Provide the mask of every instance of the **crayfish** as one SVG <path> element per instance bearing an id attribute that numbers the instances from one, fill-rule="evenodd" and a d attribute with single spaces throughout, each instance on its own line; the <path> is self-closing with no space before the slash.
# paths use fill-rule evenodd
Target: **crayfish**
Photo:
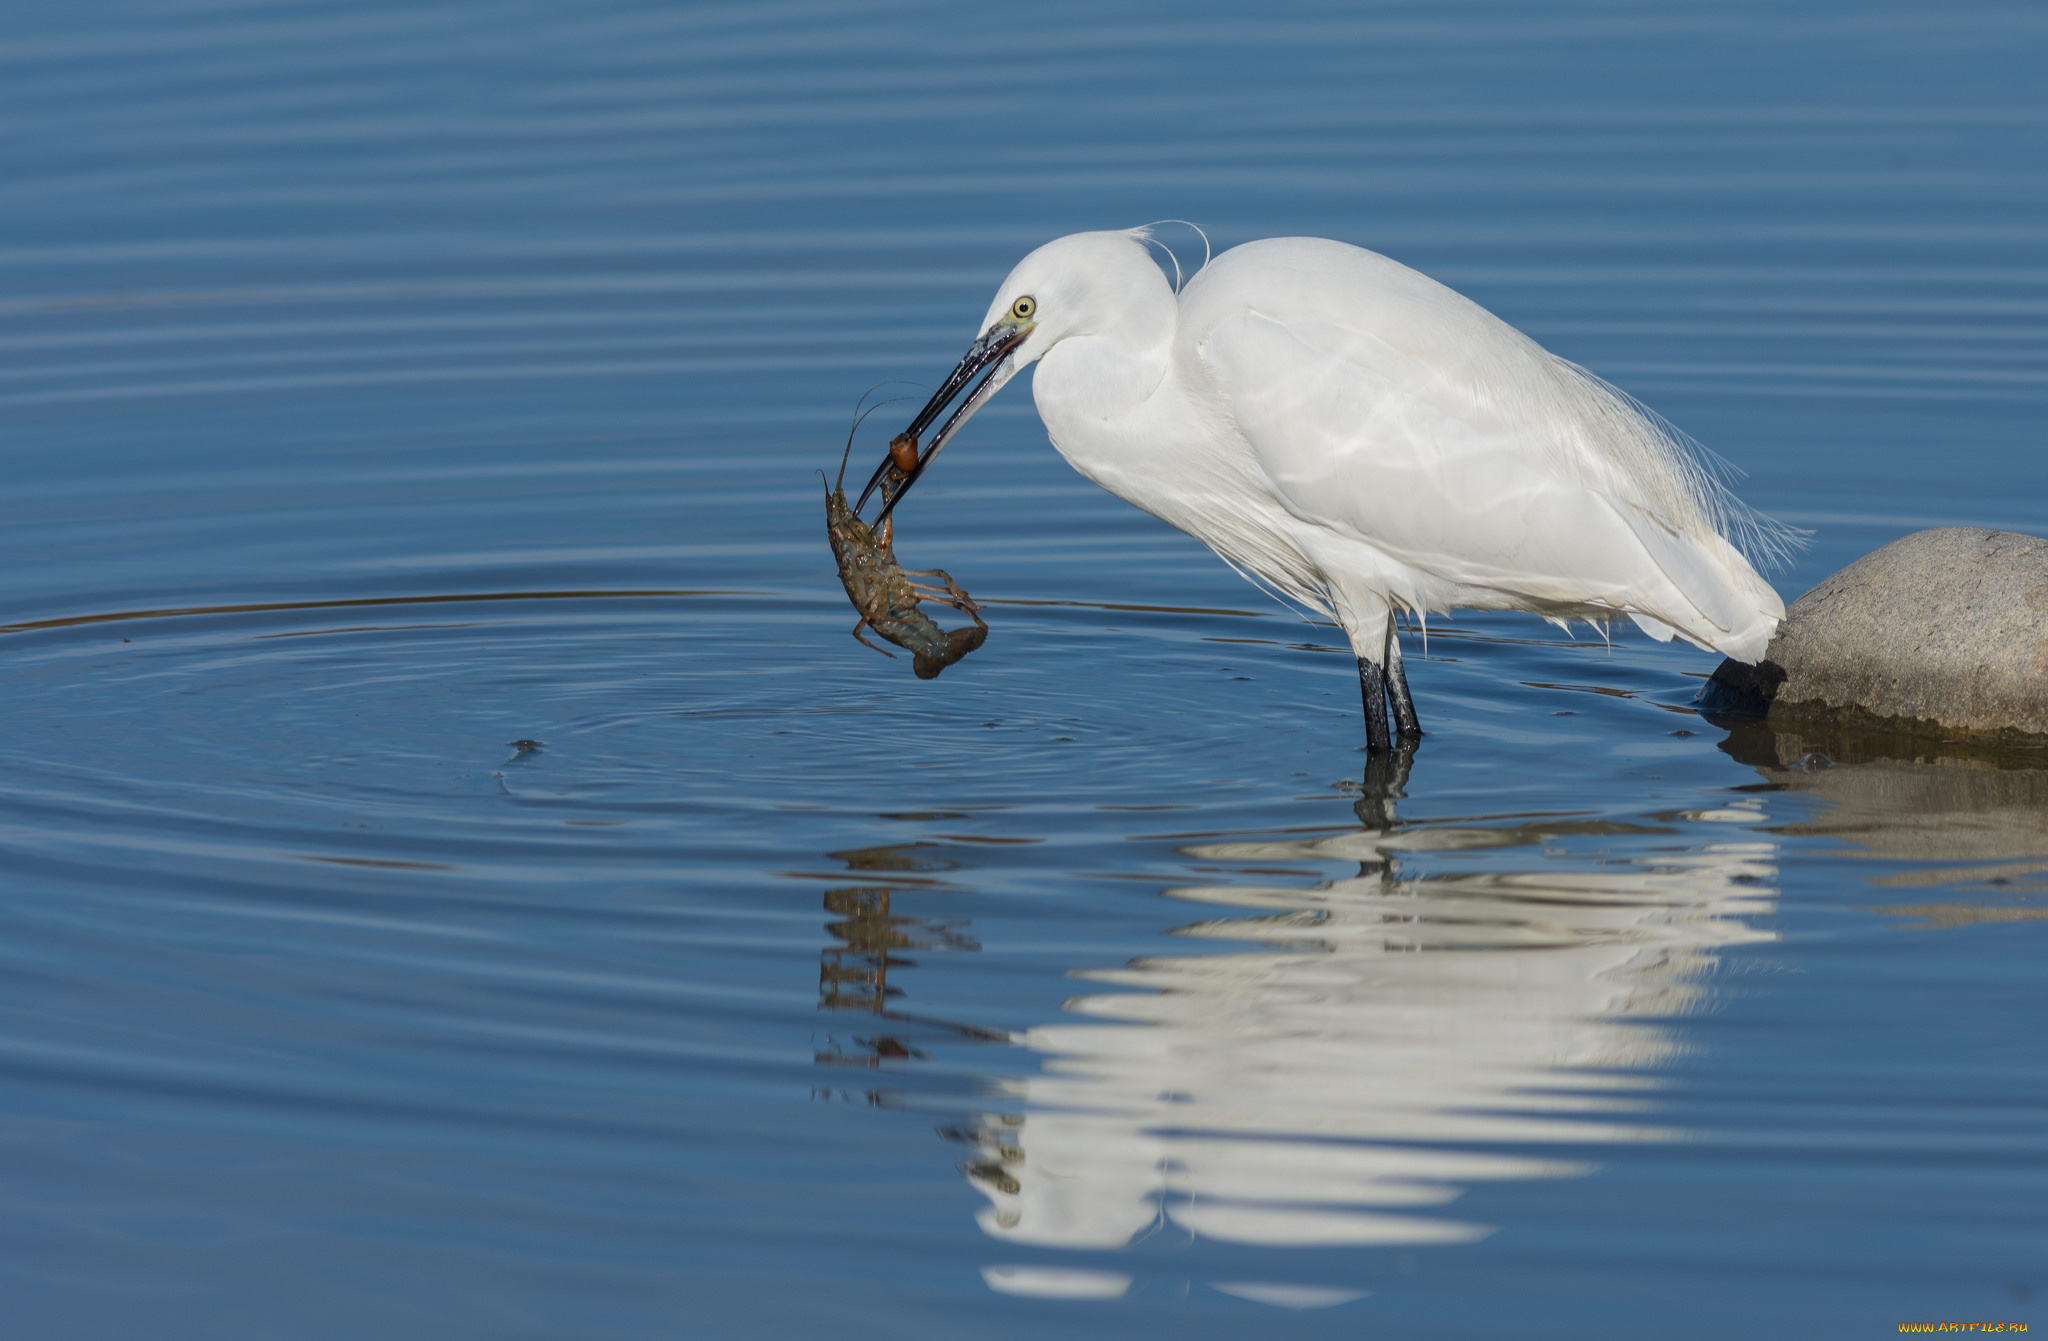
<path id="1" fill-rule="evenodd" d="M 842 486 L 847 458 L 843 457 L 838 479 L 826 493 L 827 532 L 843 585 L 860 618 L 852 631 L 857 640 L 889 657 L 894 655 L 868 641 L 862 631 L 869 628 L 888 641 L 912 653 L 914 673 L 929 680 L 982 645 L 989 630 L 970 596 L 944 570 L 903 570 L 893 554 L 893 517 L 887 517 L 871 528 L 848 503 Z M 891 443 L 890 477 L 883 485 L 885 506 L 908 473 L 902 461 L 916 462 L 917 444 L 907 433 Z M 946 631 L 917 606 L 928 597 L 968 614 L 974 625 Z"/>

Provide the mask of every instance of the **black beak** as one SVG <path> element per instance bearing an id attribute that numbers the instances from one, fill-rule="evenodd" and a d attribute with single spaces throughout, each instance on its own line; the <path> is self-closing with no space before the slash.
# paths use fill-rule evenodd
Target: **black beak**
<path id="1" fill-rule="evenodd" d="M 897 463 L 894 454 L 885 458 L 871 478 L 854 507 L 857 513 L 892 474 L 894 478 L 884 490 L 884 507 L 875 524 L 886 518 L 953 434 L 994 390 L 1003 370 L 1003 361 L 1035 328 L 1032 323 L 1004 319 L 979 337 L 897 441 L 907 441 L 914 451 L 917 439 L 977 375 L 988 372 L 938 431 L 907 473 Z"/>

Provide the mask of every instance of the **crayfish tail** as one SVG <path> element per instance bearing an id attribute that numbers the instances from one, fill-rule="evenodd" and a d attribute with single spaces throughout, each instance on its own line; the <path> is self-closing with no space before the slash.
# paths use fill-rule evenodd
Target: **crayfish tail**
<path id="1" fill-rule="evenodd" d="M 946 648 L 942 654 L 934 656 L 918 653 L 914 656 L 913 669 L 919 679 L 934 679 L 947 667 L 957 662 L 979 648 L 985 642 L 988 630 L 985 624 L 954 629 L 946 635 Z"/>

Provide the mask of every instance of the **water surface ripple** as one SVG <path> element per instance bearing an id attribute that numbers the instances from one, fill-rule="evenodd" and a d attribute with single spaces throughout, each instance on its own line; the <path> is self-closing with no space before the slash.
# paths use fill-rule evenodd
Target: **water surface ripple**
<path id="1" fill-rule="evenodd" d="M 1057 461 L 1019 387 L 984 412 L 902 519 L 904 557 L 944 565 L 989 605 L 988 646 L 931 683 L 855 644 L 821 536 L 821 489 L 856 397 L 881 379 L 941 376 L 1016 256 L 1059 232 L 1187 216 L 1221 244 L 1301 232 L 1368 244 L 1445 280 L 1649 402 L 1750 474 L 1744 497 L 1815 534 L 1779 585 L 1789 596 L 1873 546 L 1924 525 L 2045 526 L 2044 17 L 2028 5 L 1438 6 L 971 10 L 934 4 L 621 4 L 77 5 L 15 12 L 0 53 L 0 704 L 0 1274 L 12 1330 L 35 1337 L 1292 1336 L 1872 1335 L 1911 1320 L 2033 1320 L 2043 1279 L 2048 755 L 1922 739 L 1715 727 L 1687 706 L 1712 657 L 1500 616 L 1434 622 L 1408 653 L 1429 736 L 1412 760 L 1365 760 L 1351 662 L 1336 633 L 1269 606 L 1196 545 L 1101 494 Z"/>

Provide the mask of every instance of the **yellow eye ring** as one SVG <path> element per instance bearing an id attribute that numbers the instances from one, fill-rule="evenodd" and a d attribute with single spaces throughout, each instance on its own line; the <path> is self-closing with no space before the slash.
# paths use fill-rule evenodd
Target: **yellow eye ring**
<path id="1" fill-rule="evenodd" d="M 1019 320 L 1029 320 L 1035 315 L 1036 307 L 1035 300 L 1029 296 L 1020 296 L 1012 305 L 1010 311 L 1011 316 Z"/>

